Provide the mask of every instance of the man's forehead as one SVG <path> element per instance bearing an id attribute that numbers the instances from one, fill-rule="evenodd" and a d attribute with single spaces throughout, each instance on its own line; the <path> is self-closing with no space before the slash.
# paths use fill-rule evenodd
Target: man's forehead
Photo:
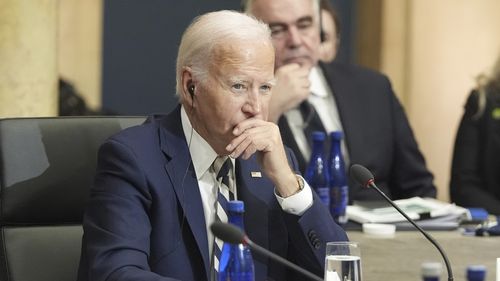
<path id="1" fill-rule="evenodd" d="M 223 59 L 245 59 L 257 56 L 265 51 L 269 51 L 274 52 L 274 48 L 267 34 L 266 37 L 262 37 L 258 36 L 250 38 L 229 39 L 215 44 L 212 49 L 212 54 L 214 58 Z"/>
<path id="2" fill-rule="evenodd" d="M 243 42 L 236 42 L 226 43 L 226 42 L 219 44 L 214 47 L 212 52 L 213 54 L 212 59 L 213 63 L 218 64 L 229 64 L 227 65 L 235 64 L 239 64 L 247 60 L 258 52 L 260 48 L 255 44 L 250 44 Z"/>
<path id="3" fill-rule="evenodd" d="M 274 57 L 263 61 L 256 62 L 252 60 L 246 60 L 242 58 L 229 61 L 227 60 L 219 63 L 215 62 L 211 65 L 215 69 L 217 69 L 217 73 L 224 76 L 229 79 L 236 81 L 244 81 L 254 79 L 265 80 L 274 78 Z"/>
<path id="4" fill-rule="evenodd" d="M 226 44 L 219 46 L 214 49 L 211 65 L 216 71 L 220 73 L 220 71 L 226 72 L 226 71 L 235 73 L 240 71 L 247 72 L 245 71 L 254 72 L 252 71 L 260 72 L 265 71 L 268 67 L 272 73 L 274 69 L 274 48 L 271 44 L 246 43 L 242 42 L 240 43 Z"/>
<path id="5" fill-rule="evenodd" d="M 314 7 L 313 2 L 317 0 L 256 0 L 252 7 L 252 11 L 255 15 L 257 17 L 269 24 L 270 23 L 292 23 L 302 18 L 308 17 L 312 17 L 314 14 Z"/>

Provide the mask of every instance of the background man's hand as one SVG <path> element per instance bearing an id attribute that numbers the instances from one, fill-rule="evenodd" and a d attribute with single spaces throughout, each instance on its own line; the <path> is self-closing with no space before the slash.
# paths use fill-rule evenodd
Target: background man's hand
<path id="1" fill-rule="evenodd" d="M 275 71 L 276 85 L 273 87 L 269 110 L 269 121 L 276 123 L 281 115 L 291 109 L 296 107 L 310 95 L 310 83 L 309 78 L 310 68 L 294 63 L 282 66 Z"/>

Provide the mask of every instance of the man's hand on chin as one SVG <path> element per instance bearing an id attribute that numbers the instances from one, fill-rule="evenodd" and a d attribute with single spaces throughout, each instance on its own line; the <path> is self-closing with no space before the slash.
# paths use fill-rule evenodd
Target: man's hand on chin
<path id="1" fill-rule="evenodd" d="M 264 173 L 272 180 L 276 187 L 276 191 L 284 198 L 296 193 L 299 188 L 299 183 L 288 163 L 284 147 L 279 130 L 276 124 L 255 118 L 250 118 L 242 122 L 235 127 L 233 131 L 235 137 L 226 148 L 231 157 L 236 158 L 240 157 L 247 159 L 256 152 L 257 154 L 257 159 Z"/>
<path id="2" fill-rule="evenodd" d="M 309 79 L 310 67 L 302 66 L 296 63 L 293 63 L 282 66 L 276 70 L 275 74 L 276 78 L 276 85 L 273 87 L 269 111 L 269 121 L 276 123 L 282 114 L 296 107 L 310 95 L 310 83 Z"/>

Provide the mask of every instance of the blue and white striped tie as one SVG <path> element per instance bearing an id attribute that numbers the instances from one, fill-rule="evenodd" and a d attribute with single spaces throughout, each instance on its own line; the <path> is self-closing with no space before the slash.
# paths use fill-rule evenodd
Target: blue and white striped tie
<path id="1" fill-rule="evenodd" d="M 232 163 L 230 158 L 226 156 L 227 157 L 217 157 L 213 164 L 214 171 L 218 173 L 216 177 L 218 188 L 216 207 L 216 212 L 215 221 L 226 222 L 228 221 L 227 212 L 227 204 L 229 200 L 234 200 L 234 194 L 232 190 L 233 186 L 232 173 Z M 213 254 L 213 261 L 215 280 L 217 280 L 218 273 L 219 267 L 219 260 L 221 253 L 223 245 L 223 241 L 217 238 L 214 239 Z"/>

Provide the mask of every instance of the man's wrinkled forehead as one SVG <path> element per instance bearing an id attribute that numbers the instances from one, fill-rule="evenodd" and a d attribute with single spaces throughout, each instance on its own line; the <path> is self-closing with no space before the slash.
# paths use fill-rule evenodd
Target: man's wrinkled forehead
<path id="1" fill-rule="evenodd" d="M 219 75 L 223 75 L 225 71 L 231 72 L 248 71 L 262 72 L 267 70 L 266 66 L 274 66 L 274 49 L 271 42 L 268 42 L 248 44 L 244 42 L 239 42 L 241 43 L 221 44 L 215 46 L 211 53 L 210 64 L 210 72 Z M 264 60 L 259 61 L 259 63 L 253 62 L 257 56 L 264 56 Z"/>
<path id="2" fill-rule="evenodd" d="M 245 48 L 239 43 L 232 43 L 230 44 L 218 44 L 213 47 L 211 54 L 211 58 L 210 60 L 212 65 L 218 66 L 227 65 L 237 65 L 242 63 L 249 54 L 250 50 Z"/>

